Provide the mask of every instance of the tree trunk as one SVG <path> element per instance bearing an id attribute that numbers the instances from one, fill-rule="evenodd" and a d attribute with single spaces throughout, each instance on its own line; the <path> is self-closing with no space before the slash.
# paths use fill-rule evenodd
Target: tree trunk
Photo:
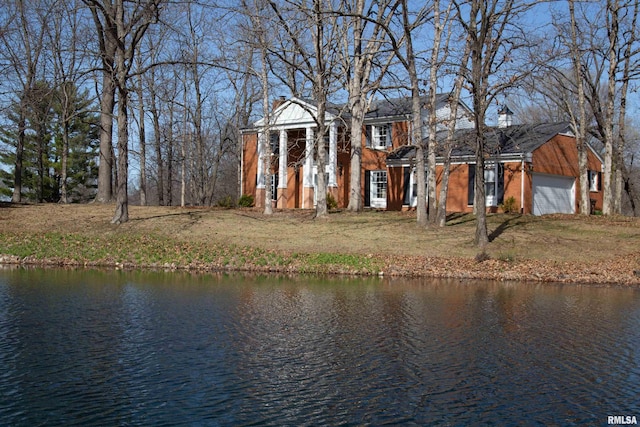
<path id="1" fill-rule="evenodd" d="M 431 49 L 430 72 L 429 81 L 428 100 L 429 106 L 428 111 L 429 115 L 428 126 L 429 130 L 427 152 L 427 165 L 428 177 L 427 188 L 429 204 L 428 205 L 428 222 L 436 224 L 437 210 L 436 187 L 437 186 L 436 173 L 437 125 L 437 82 L 439 67 L 439 58 L 442 35 L 444 27 L 440 17 L 440 5 L 438 0 L 433 1 L 434 38 Z M 443 203 L 442 198 L 439 202 Z"/>
<path id="2" fill-rule="evenodd" d="M 69 127 L 67 122 L 66 113 L 65 113 L 62 120 L 63 124 L 62 126 L 63 130 L 62 135 L 63 145 L 62 149 L 61 164 L 60 179 L 61 183 L 60 188 L 60 203 L 66 204 L 69 202 L 67 189 L 68 171 L 69 138 Z M 66 106 L 65 109 L 66 112 Z"/>
<path id="3" fill-rule="evenodd" d="M 145 116 L 143 92 L 142 78 L 140 75 L 138 92 L 139 101 L 139 133 L 140 155 L 140 206 L 147 206 L 147 193 L 146 195 L 147 188 L 146 165 L 146 139 L 145 120 Z"/>
<path id="4" fill-rule="evenodd" d="M 115 85 L 111 76 L 105 73 L 103 76 L 103 82 L 100 105 L 101 106 L 100 117 L 100 135 L 99 154 L 98 177 L 98 187 L 95 201 L 101 203 L 107 203 L 112 201 L 113 195 L 112 180 L 113 170 L 113 148 L 112 144 L 113 136 L 113 115 L 115 104 Z"/>
<path id="5" fill-rule="evenodd" d="M 127 57 L 131 60 L 133 53 L 133 46 L 129 56 L 124 43 L 127 33 L 124 22 L 124 7 L 123 0 L 116 0 L 116 6 L 115 17 L 117 25 L 117 37 L 120 42 L 116 51 L 115 58 L 115 73 L 116 85 L 118 93 L 118 108 L 117 121 L 118 131 L 117 148 L 118 152 L 117 159 L 117 166 L 118 178 L 116 196 L 116 208 L 112 223 L 118 224 L 123 223 L 128 221 L 128 139 L 129 134 L 128 129 L 128 106 L 129 98 Z"/>
<path id="6" fill-rule="evenodd" d="M 156 178 L 157 188 L 156 190 L 158 199 L 158 203 L 160 206 L 164 205 L 164 167 L 162 155 L 162 146 L 161 141 L 159 116 L 158 113 L 154 98 L 155 94 L 151 93 L 151 112 L 154 134 L 154 143 L 156 158 L 157 180 Z"/>
<path id="7" fill-rule="evenodd" d="M 126 83 L 120 76 L 118 88 L 118 115 L 117 119 L 118 129 L 118 140 L 117 144 L 118 152 L 117 161 L 118 177 L 119 175 L 116 197 L 116 207 L 114 216 L 111 222 L 117 224 L 127 222 L 129 218 L 128 211 L 128 105 L 128 92 L 126 88 Z"/>
<path id="8" fill-rule="evenodd" d="M 364 114 L 362 110 L 360 101 L 357 101 L 352 104 L 351 111 L 350 142 L 351 146 L 350 171 L 349 200 L 347 210 L 353 212 L 358 212 L 363 211 L 361 174 L 363 137 L 363 123 Z"/>
<path id="9" fill-rule="evenodd" d="M 619 7 L 617 0 L 607 0 L 607 13 L 610 19 L 610 25 L 608 25 L 609 42 L 608 51 L 609 66 L 607 91 L 606 114 L 604 128 L 604 146 L 603 188 L 604 192 L 603 197 L 603 215 L 610 215 L 614 213 L 613 193 L 614 191 L 613 179 L 614 169 L 614 151 L 613 130 L 615 106 L 616 84 L 616 74 L 618 66 L 618 37 L 619 21 L 618 17 Z"/>
<path id="10" fill-rule="evenodd" d="M 580 190 L 580 213 L 583 215 L 590 215 L 589 185 L 588 178 L 588 162 L 586 140 L 586 101 L 584 91 L 584 82 L 582 70 L 582 60 L 577 39 L 577 26 L 575 17 L 574 0 L 569 0 L 570 23 L 571 37 L 571 53 L 573 65 L 573 72 L 577 87 L 578 115 L 578 123 L 576 123 L 574 114 L 571 114 L 574 124 L 576 136 L 576 143 L 578 155 L 578 163 Z"/>
<path id="11" fill-rule="evenodd" d="M 21 104 L 18 121 L 18 136 L 17 141 L 15 162 L 14 171 L 14 183 L 12 199 L 12 203 L 20 203 L 22 200 L 22 185 L 23 163 L 24 149 L 25 143 L 26 121 L 23 111 L 23 100 Z"/>

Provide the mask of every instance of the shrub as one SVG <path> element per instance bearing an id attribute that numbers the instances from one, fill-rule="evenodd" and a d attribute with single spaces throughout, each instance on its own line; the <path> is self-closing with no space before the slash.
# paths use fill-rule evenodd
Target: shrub
<path id="1" fill-rule="evenodd" d="M 483 251 L 479 253 L 475 256 L 475 260 L 477 263 L 481 263 L 485 261 L 487 261 L 491 259 L 491 257 L 487 252 L 483 250 Z"/>
<path id="2" fill-rule="evenodd" d="M 238 202 L 238 206 L 241 207 L 250 207 L 254 206 L 254 199 L 252 195 L 243 194 L 240 198 Z"/>
<path id="3" fill-rule="evenodd" d="M 334 210 L 338 208 L 338 204 L 336 200 L 331 193 L 327 193 L 326 201 L 327 207 L 327 209 L 332 210 Z"/>
<path id="4" fill-rule="evenodd" d="M 226 196 L 218 200 L 217 205 L 219 207 L 227 208 L 231 208 L 234 206 L 232 197 L 230 196 Z"/>
<path id="5" fill-rule="evenodd" d="M 504 200 L 503 204 L 500 205 L 500 207 L 504 213 L 517 213 L 518 209 L 518 207 L 516 203 L 516 199 L 512 196 L 511 196 Z"/>

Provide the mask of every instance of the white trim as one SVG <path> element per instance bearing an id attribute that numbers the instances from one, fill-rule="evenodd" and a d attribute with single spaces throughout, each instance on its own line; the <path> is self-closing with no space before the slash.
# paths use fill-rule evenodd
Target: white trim
<path id="1" fill-rule="evenodd" d="M 286 130 L 279 130 L 279 177 L 278 188 L 287 188 L 287 160 L 288 136 Z"/>
<path id="2" fill-rule="evenodd" d="M 316 125 L 317 107 L 297 97 L 292 97 L 284 102 L 269 115 L 271 123 L 270 126 L 273 129 L 290 129 L 306 127 L 306 125 Z M 330 112 L 325 112 L 325 123 L 328 124 L 339 118 Z M 264 118 L 255 121 L 253 126 L 257 128 L 264 127 Z M 289 108 L 294 109 L 287 112 Z M 296 114 L 287 114 L 289 113 L 298 113 Z"/>
<path id="3" fill-rule="evenodd" d="M 303 177 L 303 187 L 313 187 L 313 155 L 314 151 L 313 149 L 315 140 L 314 137 L 314 129 L 311 127 L 306 127 L 305 156 L 304 168 Z"/>
<path id="4" fill-rule="evenodd" d="M 332 122 L 329 127 L 329 149 L 328 168 L 329 178 L 327 183 L 328 187 L 337 187 L 336 175 L 337 165 L 337 122 Z"/>
<path id="5" fill-rule="evenodd" d="M 258 162 L 257 169 L 256 174 L 257 172 L 257 181 L 256 188 L 260 189 L 264 189 L 265 187 L 264 158 L 264 152 L 263 148 L 265 141 L 266 134 L 261 130 L 258 134 L 257 160 Z"/>
<path id="6" fill-rule="evenodd" d="M 387 170 L 373 170 L 369 171 L 370 175 L 369 184 L 370 197 L 369 199 L 370 203 L 370 207 L 377 208 L 386 208 L 387 204 L 388 186 L 388 174 Z M 384 197 L 377 197 L 377 191 L 379 188 L 378 184 L 374 186 L 374 175 L 379 175 L 384 174 Z M 380 186 L 382 183 L 382 181 L 376 181 Z M 373 197 L 375 193 L 376 197 Z"/>

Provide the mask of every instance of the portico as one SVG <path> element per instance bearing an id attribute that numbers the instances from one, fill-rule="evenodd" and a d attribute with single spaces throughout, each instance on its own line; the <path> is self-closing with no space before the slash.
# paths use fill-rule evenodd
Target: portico
<path id="1" fill-rule="evenodd" d="M 258 128 L 256 178 L 256 206 L 264 206 L 267 185 L 270 185 L 273 206 L 277 208 L 298 208 L 311 209 L 315 207 L 318 169 L 315 148 L 315 139 L 317 126 L 313 115 L 316 107 L 295 98 L 282 104 L 272 112 L 269 126 L 264 126 L 263 120 L 256 122 Z M 338 128 L 335 116 L 327 112 L 325 119 L 329 134 L 325 138 L 326 161 L 325 174 L 327 181 L 327 192 L 337 193 L 337 154 Z M 270 182 L 267 183 L 266 167 L 270 168 Z"/>

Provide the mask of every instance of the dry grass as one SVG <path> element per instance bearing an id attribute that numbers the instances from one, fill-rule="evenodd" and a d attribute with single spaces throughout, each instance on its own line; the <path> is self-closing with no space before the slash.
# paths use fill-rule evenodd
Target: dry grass
<path id="1" fill-rule="evenodd" d="M 410 212 L 384 212 L 368 211 L 360 214 L 332 213 L 327 219 L 315 220 L 311 211 L 280 211 L 265 217 L 260 211 L 248 209 L 216 209 L 130 206 L 130 221 L 122 225 L 109 224 L 115 207 L 111 205 L 11 205 L 0 205 L 0 233 L 7 235 L 54 232 L 80 235 L 89 239 L 93 236 L 124 236 L 153 235 L 179 242 L 194 244 L 248 247 L 297 254 L 331 253 L 386 258 L 417 257 L 423 259 L 434 257 L 450 260 L 473 260 L 479 252 L 473 243 L 475 221 L 473 215 L 451 215 L 445 228 L 419 228 L 415 222 L 415 214 Z M 562 215 L 542 217 L 497 214 L 489 216 L 489 231 L 492 240 L 486 250 L 489 258 L 509 262 L 580 263 L 591 269 L 610 261 L 640 254 L 640 219 L 635 218 L 594 216 L 588 217 Z M 640 265 L 628 267 L 640 270 Z"/>
<path id="2" fill-rule="evenodd" d="M 327 219 L 315 220 L 311 211 L 283 211 L 267 217 L 257 210 L 237 210 L 165 207 L 130 207 L 130 222 L 122 225 L 109 224 L 114 208 L 110 205 L 69 205 L 42 204 L 38 205 L 5 205 L 0 208 L 0 232 L 47 232 L 80 233 L 88 236 L 104 234 L 151 233 L 182 240 L 256 247 L 302 253 L 328 252 L 335 253 L 408 255 L 471 258 L 479 251 L 473 244 L 475 221 L 472 215 L 452 215 L 445 228 L 419 228 L 415 222 L 415 213 L 397 212 L 332 213 Z M 565 261 L 577 261 L 605 259 L 640 251 L 640 218 L 619 218 L 567 216 L 563 215 L 543 217 L 498 214 L 489 216 L 489 232 L 493 238 L 486 251 L 494 257 L 509 256 L 519 259 L 535 259 Z"/>

